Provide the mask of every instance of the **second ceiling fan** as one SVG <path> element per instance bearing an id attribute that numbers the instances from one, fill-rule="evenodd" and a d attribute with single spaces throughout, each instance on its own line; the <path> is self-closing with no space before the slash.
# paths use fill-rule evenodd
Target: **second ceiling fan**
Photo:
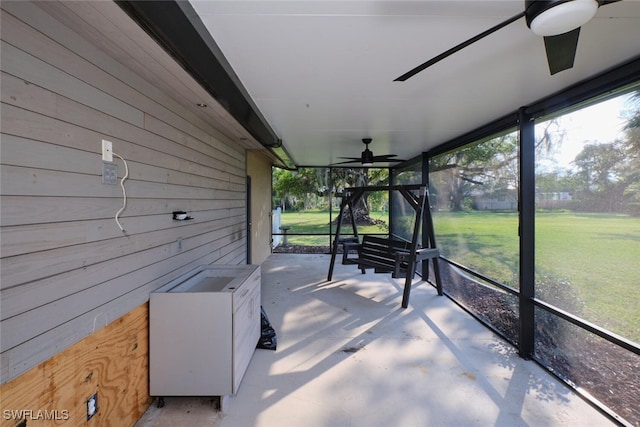
<path id="1" fill-rule="evenodd" d="M 572 68 L 576 52 L 580 28 L 593 17 L 600 6 L 615 3 L 622 0 L 525 0 L 525 10 L 514 16 L 448 50 L 398 77 L 393 81 L 404 81 L 434 64 L 525 16 L 527 25 L 536 35 L 543 36 L 550 73 L 552 75 L 564 70 Z"/>
<path id="2" fill-rule="evenodd" d="M 375 156 L 371 150 L 369 150 L 368 145 L 372 142 L 372 138 L 363 138 L 362 141 L 365 145 L 366 149 L 362 152 L 360 157 L 339 157 L 339 159 L 348 159 L 347 161 L 331 164 L 333 165 L 337 165 L 355 163 L 360 163 L 364 167 L 368 167 L 373 165 L 373 163 L 384 162 L 402 162 L 406 160 L 396 159 L 397 154 L 391 154 L 381 155 Z"/>

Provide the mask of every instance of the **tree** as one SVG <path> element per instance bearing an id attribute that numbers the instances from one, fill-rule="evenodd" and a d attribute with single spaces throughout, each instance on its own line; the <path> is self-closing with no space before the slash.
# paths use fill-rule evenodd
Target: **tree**
<path id="1" fill-rule="evenodd" d="M 620 212 L 624 210 L 624 190 L 629 185 L 625 182 L 624 175 L 625 152 L 620 141 L 610 143 L 598 144 L 586 144 L 583 149 L 575 158 L 574 163 L 578 169 L 576 174 L 577 182 L 581 184 L 580 203 L 579 207 L 583 210 L 601 212 Z"/>
<path id="2" fill-rule="evenodd" d="M 628 95 L 626 110 L 621 113 L 626 122 L 623 136 L 617 140 L 609 143 L 594 143 L 586 144 L 574 160 L 577 170 L 574 179 L 577 188 L 576 197 L 576 208 L 587 211 L 606 212 L 625 212 L 640 216 L 640 90 Z"/>
<path id="3" fill-rule="evenodd" d="M 624 128 L 626 138 L 624 144 L 629 153 L 626 154 L 631 154 L 633 158 L 637 160 L 640 156 L 640 89 L 629 96 L 628 103 L 627 102 L 628 108 L 622 115 L 627 118 L 627 123 Z"/>
<path id="4" fill-rule="evenodd" d="M 291 209 L 296 207 L 298 201 L 302 201 L 302 206 L 297 206 L 303 208 L 308 207 L 310 200 L 310 195 L 317 193 L 319 187 L 315 168 L 300 168 L 295 171 L 273 168 L 272 175 L 272 187 L 275 194 L 275 198 L 281 206 Z"/>
<path id="5" fill-rule="evenodd" d="M 349 187 L 359 187 L 371 185 L 388 185 L 389 170 L 384 168 L 300 168 L 294 171 L 274 168 L 272 174 L 272 186 L 274 194 L 275 205 L 280 205 L 288 209 L 307 209 L 316 207 L 319 201 L 328 199 L 337 192 Z M 378 192 L 365 194 L 354 208 L 358 225 L 378 223 L 370 217 L 370 203 L 374 203 L 378 206 L 388 203 L 388 195 Z"/>
<path id="6" fill-rule="evenodd" d="M 466 200 L 471 196 L 472 192 L 482 188 L 482 192 L 487 194 L 496 192 L 516 189 L 518 180 L 518 139 L 516 133 L 509 133 L 444 154 L 433 159 L 430 165 L 430 171 L 433 175 L 435 187 L 440 190 L 436 196 L 438 205 L 443 206 L 454 211 L 460 211 L 468 207 Z"/>
<path id="7" fill-rule="evenodd" d="M 627 119 L 627 123 L 624 129 L 625 133 L 625 139 L 623 143 L 625 154 L 626 163 L 624 167 L 624 176 L 629 185 L 625 188 L 623 193 L 626 198 L 627 206 L 627 211 L 633 215 L 640 216 L 640 91 L 635 91 L 629 98 L 628 103 L 629 107 L 625 113 Z"/>
<path id="8" fill-rule="evenodd" d="M 578 167 L 578 175 L 585 184 L 585 190 L 595 192 L 603 192 L 608 190 L 617 182 L 621 179 L 622 166 L 621 165 L 624 159 L 624 151 L 618 141 L 612 143 L 594 144 L 586 144 L 583 149 L 576 157 L 573 163 Z"/>
<path id="9" fill-rule="evenodd" d="M 457 149 L 433 158 L 430 164 L 430 178 L 434 183 L 434 194 L 437 206 L 456 211 L 472 208 L 470 197 L 474 194 L 483 194 L 489 197 L 517 197 L 519 182 L 519 166 L 518 162 L 519 148 L 519 137 L 516 131 L 507 133 Z M 541 156 L 549 152 L 562 143 L 566 135 L 558 120 L 553 119 L 544 122 L 536 127 L 536 139 L 535 146 L 537 155 Z M 513 200 L 513 205 L 517 205 L 517 200 Z"/>
<path id="10" fill-rule="evenodd" d="M 332 171 L 332 176 L 335 192 L 339 193 L 346 188 L 371 186 L 388 185 L 389 171 L 385 168 L 334 168 Z M 355 219 L 357 225 L 373 225 L 379 222 L 370 217 L 370 200 L 380 204 L 384 199 L 388 199 L 388 195 L 377 192 L 373 193 L 365 193 L 352 208 Z M 342 221 L 350 221 L 348 210 Z"/>

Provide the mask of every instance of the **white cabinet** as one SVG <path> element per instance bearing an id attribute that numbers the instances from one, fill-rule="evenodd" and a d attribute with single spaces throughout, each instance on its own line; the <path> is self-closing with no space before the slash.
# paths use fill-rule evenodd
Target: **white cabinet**
<path id="1" fill-rule="evenodd" d="M 254 265 L 229 266 L 225 265 L 210 265 L 200 267 L 156 290 L 150 297 L 150 395 L 155 396 L 222 396 L 236 393 L 253 354 L 260 336 L 260 325 L 261 283 L 260 266 Z"/>

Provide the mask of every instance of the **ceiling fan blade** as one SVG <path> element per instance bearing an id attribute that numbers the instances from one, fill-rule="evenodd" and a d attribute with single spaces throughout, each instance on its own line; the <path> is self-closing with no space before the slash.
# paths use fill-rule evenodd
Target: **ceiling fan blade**
<path id="1" fill-rule="evenodd" d="M 393 161 L 402 161 L 404 160 L 396 159 L 394 158 L 398 156 L 396 155 L 381 155 L 379 156 L 374 156 L 372 159 L 372 161 L 376 162 Z"/>
<path id="2" fill-rule="evenodd" d="M 514 16 L 479 34 L 452 48 L 444 52 L 424 63 L 416 67 L 395 79 L 393 81 L 404 81 L 418 73 L 464 48 L 495 32 L 500 29 L 525 16 L 525 12 L 522 12 Z"/>
<path id="3" fill-rule="evenodd" d="M 359 163 L 361 163 L 361 159 L 358 158 L 358 159 L 341 162 L 334 163 L 330 164 L 330 166 L 346 164 Z"/>
<path id="4" fill-rule="evenodd" d="M 388 154 L 384 155 L 374 156 L 372 151 L 368 147 L 372 140 L 371 138 L 363 138 L 362 142 L 364 143 L 366 147 L 364 151 L 361 153 L 361 157 L 336 157 L 339 159 L 346 159 L 347 161 L 330 164 L 329 166 L 346 164 L 359 163 L 364 167 L 370 167 L 372 163 L 389 162 L 403 162 L 406 160 L 394 159 L 398 156 L 395 154 Z"/>
<path id="5" fill-rule="evenodd" d="M 389 158 L 385 156 L 375 156 L 371 161 L 371 163 L 376 163 L 397 162 L 402 162 L 407 161 L 402 159 Z M 330 166 L 332 166 L 346 164 L 363 163 L 363 159 L 355 159 L 357 160 L 353 160 L 335 163 L 330 164 Z"/>
<path id="6" fill-rule="evenodd" d="M 580 26 L 576 29 L 563 34 L 552 36 L 545 36 L 544 40 L 547 58 L 549 66 L 550 74 L 553 75 L 557 73 L 573 67 L 576 53 L 580 30 Z"/>

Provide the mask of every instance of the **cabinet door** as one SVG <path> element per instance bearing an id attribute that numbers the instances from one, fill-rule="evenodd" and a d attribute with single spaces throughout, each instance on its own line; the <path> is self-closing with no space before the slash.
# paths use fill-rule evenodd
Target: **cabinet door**
<path id="1" fill-rule="evenodd" d="M 257 280 L 251 280 L 253 276 L 246 282 L 247 288 L 238 290 L 242 296 L 240 300 L 242 304 L 235 310 L 233 324 L 234 331 L 233 358 L 233 393 L 236 393 L 242 379 L 254 352 L 260 335 L 260 306 L 261 302 L 260 283 L 260 277 L 258 273 Z"/>
<path id="2" fill-rule="evenodd" d="M 232 386 L 231 364 L 232 366 L 231 298 L 223 293 L 163 293 L 151 295 L 150 308 L 150 392 L 152 396 L 201 396 L 230 394 Z"/>

